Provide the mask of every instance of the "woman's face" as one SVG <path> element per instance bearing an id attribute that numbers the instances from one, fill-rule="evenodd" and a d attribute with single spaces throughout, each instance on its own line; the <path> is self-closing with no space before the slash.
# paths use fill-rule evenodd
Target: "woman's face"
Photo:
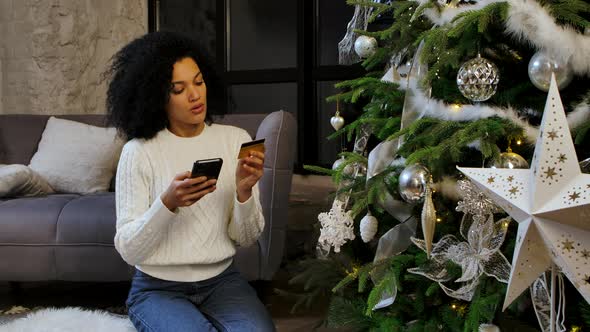
<path id="1" fill-rule="evenodd" d="M 166 107 L 167 116 L 169 121 L 169 130 L 180 136 L 192 136 L 200 134 L 205 124 L 205 117 L 207 109 L 206 96 L 206 86 L 201 72 L 195 61 L 191 58 L 187 57 L 176 62 L 173 67 L 171 87 L 169 94 L 170 97 Z"/>

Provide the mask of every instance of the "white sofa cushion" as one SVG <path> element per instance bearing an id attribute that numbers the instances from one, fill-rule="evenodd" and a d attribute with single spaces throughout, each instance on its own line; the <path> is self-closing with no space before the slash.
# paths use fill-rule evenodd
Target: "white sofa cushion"
<path id="1" fill-rule="evenodd" d="M 50 117 L 48 120 L 36 153 L 32 157 L 29 167 L 45 178 L 54 190 L 58 192 L 84 194 L 108 190 L 110 182 L 115 173 L 118 161 L 124 142 L 117 135 L 116 128 L 104 128 L 73 121 Z"/>

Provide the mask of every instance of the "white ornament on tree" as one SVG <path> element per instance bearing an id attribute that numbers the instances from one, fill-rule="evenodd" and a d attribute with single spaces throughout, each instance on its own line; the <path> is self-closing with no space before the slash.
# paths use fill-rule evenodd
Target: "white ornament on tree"
<path id="1" fill-rule="evenodd" d="M 332 126 L 336 131 L 341 129 L 344 125 L 345 121 L 343 117 L 341 116 L 340 115 L 338 111 L 337 111 L 335 115 L 331 117 L 331 118 L 330 122 Z"/>
<path id="2" fill-rule="evenodd" d="M 336 110 L 335 115 L 331 117 L 330 122 L 333 128 L 337 131 L 339 130 L 344 126 L 345 122 L 344 118 L 340 115 L 339 99 L 337 99 L 336 102 Z"/>
<path id="3" fill-rule="evenodd" d="M 332 170 L 335 170 L 339 168 L 345 160 L 345 157 L 343 156 L 335 160 L 332 166 Z"/>
<path id="4" fill-rule="evenodd" d="M 368 211 L 366 215 L 361 219 L 360 224 L 360 232 L 362 240 L 366 243 L 372 240 L 377 232 L 378 226 L 378 221 L 376 217 L 375 217 Z"/>
<path id="5" fill-rule="evenodd" d="M 500 332 L 500 331 L 499 327 L 493 324 L 481 324 L 478 329 L 478 332 Z"/>
<path id="6" fill-rule="evenodd" d="M 504 304 L 504 309 L 509 305 L 544 272 L 554 264 L 558 266 L 587 301 L 590 301 L 590 176 L 581 172 L 554 75 L 552 75 L 551 82 L 540 131 L 536 146 L 531 169 L 500 169 L 458 168 L 492 199 L 519 223 L 511 273 Z"/>
<path id="7" fill-rule="evenodd" d="M 353 240 L 355 237 L 353 229 L 353 220 L 351 215 L 351 211 L 345 211 L 345 203 L 335 198 L 331 210 L 328 212 L 321 213 L 317 216 L 321 226 L 321 232 L 318 241 L 318 246 L 320 246 L 323 252 L 329 253 L 332 247 L 336 253 L 340 252 L 340 247 L 345 244 L 349 240 Z"/>
<path id="8" fill-rule="evenodd" d="M 355 38 L 358 34 L 355 30 L 366 30 L 369 18 L 373 9 L 373 7 L 357 4 L 351 21 L 348 23 L 346 33 L 343 39 L 338 43 L 339 59 L 338 63 L 342 65 L 351 65 L 359 60 L 355 52 L 353 51 Z"/>
<path id="9" fill-rule="evenodd" d="M 377 44 L 377 40 L 373 37 L 368 36 L 364 35 L 360 35 L 355 41 L 354 45 L 354 49 L 358 56 L 362 58 L 367 58 L 371 56 L 376 52 Z"/>
<path id="10" fill-rule="evenodd" d="M 488 220 L 478 221 L 466 213 L 461 223 L 461 234 L 467 241 L 461 241 L 452 235 L 444 235 L 440 241 L 434 244 L 428 265 L 420 267 L 407 269 L 411 273 L 422 275 L 431 280 L 436 281 L 446 294 L 454 298 L 470 302 L 483 274 L 493 277 L 502 282 L 507 282 L 510 270 L 510 265 L 499 249 L 504 241 L 507 229 L 508 220 L 504 219 L 494 223 L 493 214 L 488 215 Z M 451 281 L 451 276 L 446 267 L 446 261 L 451 261 L 462 267 L 462 274 L 460 278 L 455 280 L 453 284 L 461 284 L 456 290 L 446 286 L 442 283 Z M 427 248 L 424 240 L 412 238 L 413 243 L 426 252 Z"/>

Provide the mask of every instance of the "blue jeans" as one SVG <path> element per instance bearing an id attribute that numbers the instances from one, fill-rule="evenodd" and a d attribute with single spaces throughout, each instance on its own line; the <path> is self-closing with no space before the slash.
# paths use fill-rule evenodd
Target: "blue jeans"
<path id="1" fill-rule="evenodd" d="M 137 270 L 133 278 L 127 302 L 129 317 L 138 331 L 171 331 L 175 332 L 192 331 L 254 331 L 258 332 L 275 331 L 274 325 L 268 312 L 257 296 L 255 291 L 239 273 L 233 264 L 218 276 L 206 280 L 195 282 L 182 282 L 168 281 L 155 278 Z"/>

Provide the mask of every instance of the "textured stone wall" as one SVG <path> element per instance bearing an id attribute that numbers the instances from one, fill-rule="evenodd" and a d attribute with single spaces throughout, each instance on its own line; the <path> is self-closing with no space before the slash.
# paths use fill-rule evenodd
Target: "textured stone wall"
<path id="1" fill-rule="evenodd" d="M 1 65 L 0 94 L 0 113 L 39 114 L 61 114 L 104 113 L 106 85 L 101 76 L 112 54 L 129 41 L 147 32 L 147 0 L 0 0 L 0 61 Z"/>

